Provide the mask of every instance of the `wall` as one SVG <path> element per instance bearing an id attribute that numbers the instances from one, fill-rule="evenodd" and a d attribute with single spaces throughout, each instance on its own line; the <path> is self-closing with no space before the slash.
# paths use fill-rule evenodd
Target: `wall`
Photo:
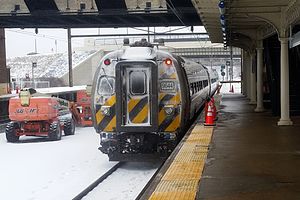
<path id="1" fill-rule="evenodd" d="M 104 55 L 104 53 L 101 49 L 90 56 L 85 60 L 74 67 L 73 68 L 73 85 L 91 85 L 93 80 L 93 77 L 98 66 L 100 61 Z M 69 73 L 67 73 L 61 77 L 65 85 L 68 85 L 69 75 Z"/>

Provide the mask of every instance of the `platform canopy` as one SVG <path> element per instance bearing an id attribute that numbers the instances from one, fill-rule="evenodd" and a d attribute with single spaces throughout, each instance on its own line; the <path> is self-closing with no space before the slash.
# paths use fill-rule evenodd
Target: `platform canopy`
<path id="1" fill-rule="evenodd" d="M 59 28 L 112 27 L 124 27 L 167 26 L 196 26 L 203 25 L 195 8 L 190 0 L 103 0 L 21 0 L 0 0 L 0 27 L 9 28 Z"/>
<path id="2" fill-rule="evenodd" d="M 275 33 L 278 33 L 279 37 L 288 37 L 290 33 L 290 29 L 295 27 L 300 21 L 300 0 L 208 0 L 192 0 L 193 3 L 209 35 L 212 42 L 218 42 L 223 43 L 223 32 L 225 33 L 229 44 L 240 47 L 247 50 L 251 49 L 255 40 L 265 38 Z M 221 18 L 223 18 L 224 25 L 220 24 L 222 23 Z M 222 11 L 224 15 L 221 17 Z"/>

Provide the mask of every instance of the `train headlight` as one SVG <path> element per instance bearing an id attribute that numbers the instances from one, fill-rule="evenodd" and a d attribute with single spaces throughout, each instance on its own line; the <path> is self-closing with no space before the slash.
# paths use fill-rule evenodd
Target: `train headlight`
<path id="1" fill-rule="evenodd" d="M 111 64 L 111 60 L 109 59 L 105 59 L 104 62 L 105 65 L 107 66 Z"/>
<path id="2" fill-rule="evenodd" d="M 110 114 L 110 108 L 112 107 L 108 106 L 102 106 L 100 110 L 103 115 L 109 116 Z"/>
<path id="3" fill-rule="evenodd" d="M 173 62 L 172 61 L 170 58 L 168 58 L 164 61 L 167 66 L 171 66 Z"/>
<path id="4" fill-rule="evenodd" d="M 165 105 L 163 109 L 164 109 L 165 113 L 168 115 L 172 115 L 173 114 L 175 110 L 174 105 Z"/>

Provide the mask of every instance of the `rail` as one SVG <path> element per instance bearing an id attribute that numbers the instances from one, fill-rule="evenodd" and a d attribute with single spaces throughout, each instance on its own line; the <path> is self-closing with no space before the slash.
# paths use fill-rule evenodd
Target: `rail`
<path id="1" fill-rule="evenodd" d="M 73 200 L 79 200 L 86 196 L 86 195 L 94 189 L 102 182 L 108 177 L 112 174 L 120 167 L 124 164 L 124 162 L 120 162 L 115 165 L 109 170 L 95 181 L 91 184 L 85 189 L 81 192 L 75 197 L 74 196 Z"/>

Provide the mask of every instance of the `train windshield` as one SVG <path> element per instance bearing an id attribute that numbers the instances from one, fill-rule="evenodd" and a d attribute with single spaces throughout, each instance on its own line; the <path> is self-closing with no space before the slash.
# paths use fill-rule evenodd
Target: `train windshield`
<path id="1" fill-rule="evenodd" d="M 146 84 L 147 77 L 145 72 L 143 71 L 133 71 L 131 72 L 130 73 L 130 93 L 133 95 L 144 95 L 148 92 L 146 90 L 147 88 L 147 82 Z"/>
<path id="2" fill-rule="evenodd" d="M 114 93 L 115 89 L 115 79 L 112 77 L 102 76 L 99 81 L 98 88 L 98 93 L 101 95 L 112 95 Z"/>

